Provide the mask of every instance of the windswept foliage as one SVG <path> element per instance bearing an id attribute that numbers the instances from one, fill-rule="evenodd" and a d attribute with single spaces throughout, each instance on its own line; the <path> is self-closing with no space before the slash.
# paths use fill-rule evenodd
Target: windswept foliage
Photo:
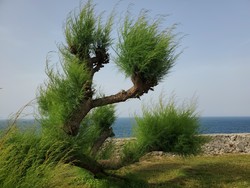
<path id="1" fill-rule="evenodd" d="M 106 177 L 98 179 L 94 177 L 94 175 L 85 169 L 74 166 L 73 163 L 66 163 L 70 158 L 74 157 L 76 153 L 79 153 L 80 149 L 76 143 L 71 141 L 76 137 L 69 137 L 61 141 L 56 138 L 55 139 L 46 137 L 36 134 L 34 130 L 28 129 L 24 131 L 19 130 L 15 125 L 9 131 L 1 134 L 0 137 L 0 188 L 40 188 L 44 187 L 49 188 L 61 187 L 63 188 L 92 187 L 98 188 L 121 187 L 147 187 L 145 182 L 135 179 L 126 179 L 128 180 L 120 179 L 118 180 Z M 76 160 L 71 162 L 77 162 Z"/>
<path id="2" fill-rule="evenodd" d="M 84 95 L 85 94 L 82 85 L 88 81 L 89 75 L 84 64 L 81 64 L 78 59 L 72 56 L 70 62 L 64 59 L 63 64 L 63 69 L 65 74 L 61 74 L 53 72 L 53 69 L 47 64 L 46 72 L 49 79 L 45 85 L 47 87 L 41 87 L 39 91 L 39 99 L 38 101 L 41 115 L 46 118 L 45 126 L 49 121 L 49 126 L 59 125 L 63 125 L 80 102 Z"/>
<path id="3" fill-rule="evenodd" d="M 67 45 L 61 45 L 59 49 L 61 58 L 61 67 L 62 71 L 58 70 L 54 70 L 53 66 L 49 66 L 49 61 L 47 61 L 46 74 L 47 72 L 48 79 L 43 86 L 39 88 L 38 101 L 41 114 L 46 120 L 45 125 L 49 124 L 49 126 L 59 126 L 63 127 L 79 107 L 84 100 L 93 97 L 92 84 L 93 74 L 99 70 L 106 62 L 108 55 L 106 52 L 111 44 L 110 34 L 113 22 L 113 15 L 112 13 L 104 25 L 102 22 L 102 14 L 98 16 L 95 15 L 94 8 L 91 1 L 88 1 L 78 14 L 74 12 L 68 16 L 65 26 L 65 36 Z"/>
<path id="4" fill-rule="evenodd" d="M 174 99 L 171 99 L 167 104 L 160 98 L 159 104 L 148 106 L 143 108 L 143 117 L 135 117 L 136 123 L 134 129 L 134 135 L 137 140 L 130 143 L 125 146 L 123 159 L 125 163 L 127 162 L 136 161 L 143 155 L 148 152 L 157 151 L 161 151 L 179 154 L 180 155 L 193 155 L 197 154 L 201 151 L 201 147 L 206 141 L 205 137 L 199 136 L 199 127 L 200 125 L 199 118 L 195 112 L 195 106 L 193 103 L 189 104 L 184 104 L 180 106 L 176 104 Z"/>
<path id="5" fill-rule="evenodd" d="M 38 135 L 34 130 L 30 130 L 20 131 L 15 126 L 7 132 L 1 135 L 0 139 L 1 143 L 0 148 L 0 187 L 6 188 L 9 187 L 18 187 L 22 188 L 33 187 L 53 187 L 53 182 L 57 181 L 60 186 L 64 183 L 59 183 L 59 179 L 61 178 L 66 175 L 70 178 L 72 172 L 65 166 L 67 166 L 64 162 L 70 157 L 73 151 L 73 148 L 69 147 L 67 140 L 63 141 L 55 140 L 51 139 L 47 139 Z M 54 178 L 59 178 L 57 179 L 53 179 L 52 176 L 54 172 Z M 63 171 L 67 169 L 67 171 Z"/>
<path id="6" fill-rule="evenodd" d="M 135 134 L 138 140 L 139 145 L 144 146 L 147 151 L 161 151 L 177 153 L 183 155 L 197 154 L 201 151 L 201 147 L 204 142 L 202 137 L 198 136 L 199 132 L 199 128 L 200 124 L 199 119 L 195 111 L 195 105 L 192 103 L 179 106 L 175 103 L 174 99 L 170 100 L 166 105 L 160 98 L 159 104 L 152 107 L 148 107 L 143 109 L 143 118 L 136 117 L 136 121 Z"/>
<path id="7" fill-rule="evenodd" d="M 123 20 L 118 33 L 119 38 L 116 45 L 116 54 L 115 63 L 126 76 L 131 78 L 133 85 L 130 89 L 122 91 L 110 96 L 97 96 L 93 81 L 94 75 L 110 61 L 109 49 L 114 41 L 111 37 L 111 31 L 113 30 L 114 16 L 114 12 L 111 13 L 104 22 L 103 19 L 103 14 L 97 14 L 91 0 L 90 0 L 77 12 L 72 12 L 67 18 L 64 31 L 66 42 L 59 47 L 59 51 L 61 58 L 61 70 L 54 70 L 47 62 L 47 67 L 46 72 L 49 79 L 44 86 L 40 88 L 38 96 L 39 107 L 43 118 L 49 126 L 59 127 L 65 131 L 69 135 L 76 136 L 79 132 L 81 123 L 91 109 L 98 107 L 125 101 L 131 98 L 138 98 L 149 91 L 160 82 L 173 66 L 177 56 L 175 52 L 177 45 L 174 34 L 172 34 L 173 28 L 161 30 L 162 19 L 150 20 L 146 12 L 141 12 L 137 19 L 131 19 L 132 16 L 128 14 Z"/>
<path id="8" fill-rule="evenodd" d="M 108 18 L 105 24 L 103 24 L 103 14 L 97 15 L 96 17 L 94 7 L 91 1 L 88 1 L 80 11 L 78 15 L 74 12 L 68 16 L 65 27 L 65 34 L 67 45 L 67 49 L 70 53 L 75 55 L 82 59 L 88 59 L 92 55 L 96 55 L 96 50 L 101 48 L 106 50 L 110 47 L 112 40 L 110 36 L 111 30 L 112 30 L 114 14 L 112 13 Z"/>
<path id="9" fill-rule="evenodd" d="M 150 87 L 153 87 L 159 83 L 169 71 L 174 64 L 177 57 L 175 54 L 175 52 L 177 45 L 175 41 L 175 37 L 172 33 L 173 28 L 169 29 L 161 30 L 160 27 L 163 20 L 161 18 L 154 20 L 150 20 L 147 15 L 147 11 L 142 11 L 137 19 L 135 20 L 131 18 L 132 16 L 128 14 L 125 19 L 124 23 L 120 29 L 120 35 L 119 42 L 117 45 L 117 54 L 116 63 L 123 72 L 125 73 L 127 77 L 132 77 L 132 79 L 140 78 L 143 84 L 149 84 Z"/>

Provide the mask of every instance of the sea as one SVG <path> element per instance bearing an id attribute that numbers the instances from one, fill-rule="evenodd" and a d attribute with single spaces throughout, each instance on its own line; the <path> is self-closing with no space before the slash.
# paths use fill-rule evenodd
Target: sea
<path id="1" fill-rule="evenodd" d="M 200 131 L 199 129 L 200 134 L 218 134 L 239 133 L 250 133 L 250 117 L 202 117 L 199 119 L 200 123 Z M 137 125 L 134 118 L 117 118 L 112 127 L 115 134 L 115 137 L 120 138 L 129 137 L 133 136 L 133 127 Z M 18 121 L 18 125 L 21 127 L 28 127 L 34 124 L 34 120 L 30 119 L 22 119 Z M 0 120 L 0 129 L 4 129 L 8 124 L 8 120 Z"/>

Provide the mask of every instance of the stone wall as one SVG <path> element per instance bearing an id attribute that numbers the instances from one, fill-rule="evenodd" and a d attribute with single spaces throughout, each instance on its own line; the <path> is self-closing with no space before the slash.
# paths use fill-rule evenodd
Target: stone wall
<path id="1" fill-rule="evenodd" d="M 209 137 L 209 142 L 203 146 L 203 151 L 205 155 L 218 155 L 231 153 L 235 153 L 250 154 L 250 133 L 246 133 L 248 134 L 207 134 L 203 136 Z M 119 153 L 123 147 L 126 142 L 133 140 L 135 140 L 135 138 L 115 138 L 113 139 L 108 139 L 107 142 L 111 142 L 114 144 L 115 148 L 115 153 Z"/>
<path id="2" fill-rule="evenodd" d="M 204 154 L 213 155 L 217 155 L 229 153 L 241 153 L 250 154 L 250 133 L 246 134 L 216 134 L 204 135 L 210 137 L 210 141 L 206 144 L 203 147 Z"/>

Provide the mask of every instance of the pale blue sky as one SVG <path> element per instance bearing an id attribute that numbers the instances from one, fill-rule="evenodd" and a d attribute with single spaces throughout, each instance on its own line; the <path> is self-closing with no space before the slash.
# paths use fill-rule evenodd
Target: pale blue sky
<path id="1" fill-rule="evenodd" d="M 250 116 L 250 0 L 209 0 L 205 1 L 197 0 L 147 0 L 141 1 L 123 0 L 116 6 L 117 16 L 127 11 L 128 5 L 132 3 L 131 12 L 135 15 L 142 9 L 149 9 L 152 17 L 159 14 L 170 15 L 162 25 L 168 27 L 175 23 L 179 23 L 176 32 L 180 32 L 187 36 L 182 40 L 180 50 L 184 50 L 172 71 L 163 82 L 156 87 L 155 91 L 143 96 L 141 101 L 134 98 L 128 102 L 117 105 L 117 116 L 130 116 L 135 112 L 140 114 L 141 104 L 146 103 L 151 99 L 156 100 L 162 91 L 168 95 L 174 92 L 178 100 L 187 100 L 196 95 L 198 104 L 198 110 L 202 116 Z M 57 51 L 57 45 L 63 41 L 63 25 L 68 13 L 79 5 L 79 0 L 44 0 L 40 1 L 32 0 L 0 0 L 0 89 L 0 114 L 0 118 L 6 118 L 36 96 L 37 87 L 47 78 L 44 72 L 46 57 L 49 51 Z M 102 91 L 111 94 L 130 87 L 130 81 L 125 79 L 118 71 L 112 63 L 97 74 L 95 79 L 97 85 L 101 86 Z M 107 1 L 95 0 L 97 11 L 105 10 L 108 14 L 119 1 L 111 0 Z M 52 61 L 57 62 L 57 54 L 53 53 Z"/>

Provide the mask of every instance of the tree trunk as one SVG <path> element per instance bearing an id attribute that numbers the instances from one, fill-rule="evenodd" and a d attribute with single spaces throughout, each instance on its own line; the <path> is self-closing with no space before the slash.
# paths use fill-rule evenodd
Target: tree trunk
<path id="1" fill-rule="evenodd" d="M 86 155 L 82 154 L 75 154 L 75 156 L 73 156 L 68 160 L 66 162 L 78 167 L 83 168 L 89 171 L 95 175 L 96 177 L 99 174 L 105 174 L 105 173 L 102 166 L 95 160 Z"/>
<path id="2" fill-rule="evenodd" d="M 77 136 L 77 135 L 79 131 L 80 125 L 83 119 L 88 113 L 92 108 L 92 103 L 91 105 L 92 100 L 90 99 L 88 100 L 83 100 L 78 106 L 72 113 L 71 117 L 69 117 L 69 118 L 65 124 L 63 128 L 65 132 L 69 135 L 73 136 Z"/>
<path id="3" fill-rule="evenodd" d="M 95 157 L 98 152 L 100 148 L 108 137 L 110 137 L 114 136 L 113 129 L 111 128 L 108 129 L 103 131 L 102 130 L 101 134 L 94 143 L 91 149 L 91 156 Z"/>

